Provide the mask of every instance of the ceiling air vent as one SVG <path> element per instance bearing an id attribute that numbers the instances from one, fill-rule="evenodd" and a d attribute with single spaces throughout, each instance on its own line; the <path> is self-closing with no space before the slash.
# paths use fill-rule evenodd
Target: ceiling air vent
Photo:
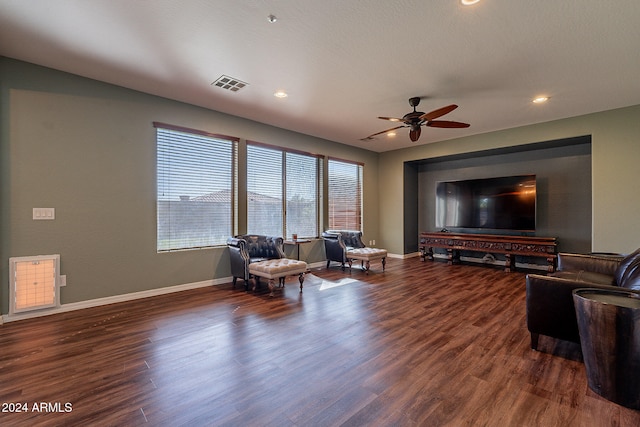
<path id="1" fill-rule="evenodd" d="M 225 75 L 221 75 L 217 80 L 212 83 L 212 85 L 234 92 L 236 92 L 248 85 L 249 84 L 234 78 Z"/>

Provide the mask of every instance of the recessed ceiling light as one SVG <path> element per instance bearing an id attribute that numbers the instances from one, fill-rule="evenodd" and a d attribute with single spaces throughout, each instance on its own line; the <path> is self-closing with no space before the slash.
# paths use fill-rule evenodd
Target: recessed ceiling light
<path id="1" fill-rule="evenodd" d="M 386 135 L 389 137 L 394 137 L 396 136 L 396 132 L 392 131 L 390 133 L 389 131 Z"/>
<path id="2" fill-rule="evenodd" d="M 280 90 L 274 93 L 274 95 L 275 97 L 280 98 L 285 98 L 289 95 L 284 91 Z"/>
<path id="3" fill-rule="evenodd" d="M 461 4 L 467 6 L 475 4 L 479 2 L 481 0 L 461 0 Z"/>
<path id="4" fill-rule="evenodd" d="M 534 103 L 538 104 L 545 103 L 547 100 L 548 102 L 549 97 L 543 96 L 538 96 L 531 101 Z"/>

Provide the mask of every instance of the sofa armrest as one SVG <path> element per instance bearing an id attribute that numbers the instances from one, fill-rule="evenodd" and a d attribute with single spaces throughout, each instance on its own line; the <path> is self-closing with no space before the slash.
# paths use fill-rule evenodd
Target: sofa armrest
<path id="1" fill-rule="evenodd" d="M 558 256 L 558 271 L 586 271 L 614 276 L 617 269 L 624 257 L 603 256 L 583 254 L 559 253 Z"/>
<path id="2" fill-rule="evenodd" d="M 243 239 L 235 237 L 229 237 L 226 242 L 227 246 L 232 247 L 239 248 L 246 247 L 247 242 Z"/>
<path id="3" fill-rule="evenodd" d="M 239 238 L 231 237 L 227 239 L 227 245 L 229 250 L 231 271 L 232 276 L 236 278 L 241 278 L 245 280 L 249 279 L 248 265 L 249 263 L 249 257 L 247 249 L 247 244 L 246 240 Z"/>
<path id="4" fill-rule="evenodd" d="M 580 343 L 579 334 L 572 293 L 574 289 L 583 288 L 591 288 L 615 290 L 621 289 L 615 286 L 595 284 L 558 277 L 529 274 L 526 278 L 526 316 L 528 330 L 533 334 L 540 334 L 575 342 Z"/>

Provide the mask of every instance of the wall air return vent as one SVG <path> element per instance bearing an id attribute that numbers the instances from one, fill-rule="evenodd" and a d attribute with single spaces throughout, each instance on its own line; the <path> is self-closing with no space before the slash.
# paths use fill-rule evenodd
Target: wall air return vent
<path id="1" fill-rule="evenodd" d="M 43 256 L 15 257 L 9 258 L 10 270 L 10 300 L 9 315 L 35 310 L 59 306 L 59 283 L 60 255 L 47 255 Z"/>
<path id="2" fill-rule="evenodd" d="M 248 83 L 239 80 L 229 76 L 223 75 L 211 84 L 214 86 L 219 87 L 223 89 L 229 90 L 233 92 L 236 92 L 248 85 Z"/>

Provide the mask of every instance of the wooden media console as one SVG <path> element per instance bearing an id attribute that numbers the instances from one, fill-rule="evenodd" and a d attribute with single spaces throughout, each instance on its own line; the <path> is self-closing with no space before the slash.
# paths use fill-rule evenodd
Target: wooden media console
<path id="1" fill-rule="evenodd" d="M 547 259 L 549 272 L 554 272 L 556 264 L 557 242 L 556 237 L 535 237 L 500 235 L 470 234 L 443 232 L 422 232 L 419 236 L 419 249 L 421 261 L 425 261 L 427 257 L 433 261 L 433 248 L 443 248 L 447 250 L 448 261 L 450 265 L 460 261 L 460 251 L 471 251 L 502 254 L 506 257 L 505 272 L 515 271 L 515 256 L 543 257 Z"/>

